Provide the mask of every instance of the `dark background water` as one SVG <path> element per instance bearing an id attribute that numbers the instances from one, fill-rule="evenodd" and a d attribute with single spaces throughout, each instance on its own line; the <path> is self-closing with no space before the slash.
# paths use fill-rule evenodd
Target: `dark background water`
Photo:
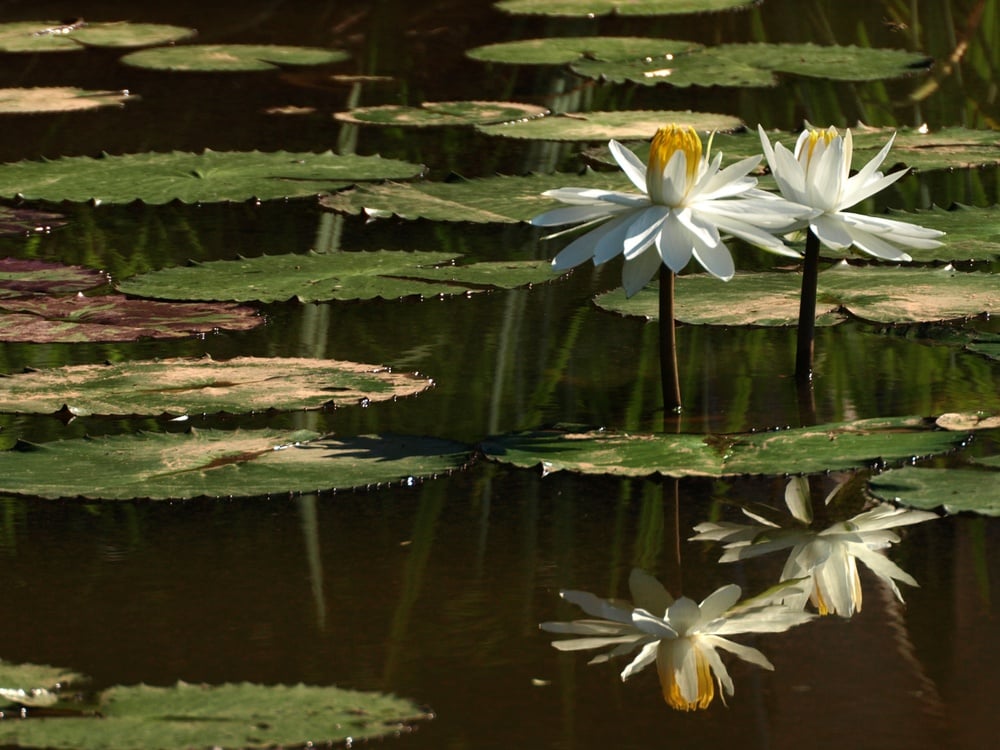
<path id="1" fill-rule="evenodd" d="M 719 498 L 781 502 L 783 479 L 620 480 L 511 469 L 478 460 L 461 472 L 408 486 L 290 498 L 110 504 L 0 497 L 0 550 L 6 582 L 0 642 L 5 660 L 54 664 L 89 674 L 96 685 L 189 681 L 329 684 L 394 692 L 432 707 L 438 718 L 395 742 L 401 747 L 705 747 L 723 743 L 751 747 L 988 747 L 997 685 L 997 522 L 967 515 L 910 528 L 892 558 L 921 582 L 901 607 L 873 577 L 865 577 L 865 610 L 850 621 L 829 618 L 783 635 L 755 639 L 776 665 L 774 674 L 731 661 L 737 693 L 728 706 L 684 716 L 663 705 L 652 669 L 621 685 L 615 665 L 586 666 L 583 655 L 555 653 L 537 622 L 574 616 L 556 595 L 564 586 L 622 597 L 629 568 L 639 564 L 696 599 L 735 579 L 750 593 L 772 584 L 782 560 L 720 567 L 717 550 L 682 541 L 679 568 L 674 541 L 720 510 Z M 655 35 L 713 43 L 750 40 L 858 43 L 919 49 L 944 62 L 963 33 L 977 2 L 917 3 L 918 23 L 904 3 L 768 1 L 753 11 L 691 18 L 556 20 L 504 17 L 484 2 L 180 2 L 163 5 L 123 2 L 2 2 L 0 21 L 76 18 L 165 22 L 196 27 L 201 41 L 300 44 L 347 49 L 352 61 L 314 69 L 231 75 L 157 73 L 121 66 L 116 52 L 1 56 L 0 86 L 68 85 L 129 90 L 139 97 L 120 109 L 62 115 L 4 115 L 0 160 L 178 149 L 351 150 L 424 162 L 429 179 L 576 168 L 575 146 L 492 139 L 464 129 L 416 131 L 339 125 L 331 116 L 349 105 L 460 99 L 513 99 L 569 108 L 687 108 L 736 114 L 752 125 L 793 129 L 803 122 L 990 126 L 997 122 L 994 39 L 973 36 L 962 65 L 918 106 L 906 100 L 925 78 L 857 85 L 787 77 L 773 90 L 630 88 L 595 85 L 544 69 L 488 66 L 466 60 L 463 50 L 480 44 L 545 35 Z M 431 375 L 433 390 L 399 402 L 319 412 L 195 418 L 196 427 L 302 427 L 344 435 L 394 431 L 476 442 L 491 434 L 565 421 L 634 431 L 660 424 L 655 325 L 600 313 L 588 300 L 615 285 L 618 269 L 578 270 L 568 282 L 469 298 L 264 306 L 268 325 L 256 331 L 163 343 L 45 345 L 0 343 L 0 371 L 158 356 L 296 355 L 376 362 Z M 307 251 L 312 248 L 447 250 L 481 259 L 550 257 L 555 250 L 528 227 L 455 226 L 334 216 L 307 200 L 253 205 L 62 207 L 70 224 L 47 235 L 0 239 L 0 254 L 86 264 L 121 277 L 187 261 Z M 1000 408 L 996 363 L 929 339 L 923 327 L 884 329 L 856 321 L 819 332 L 815 414 L 818 421 Z M 680 327 L 685 432 L 736 431 L 802 423 L 793 378 L 794 334 L 789 330 Z M 998 201 L 996 169 L 910 176 L 871 208 Z M 32 441 L 174 428 L 153 419 L 0 416 L 2 429 Z M 392 77 L 357 89 L 330 76 L 360 73 Z M 312 108 L 308 115 L 267 114 L 284 106 Z M 996 452 L 988 436 L 970 450 Z M 968 326 L 997 330 L 988 319 Z"/>

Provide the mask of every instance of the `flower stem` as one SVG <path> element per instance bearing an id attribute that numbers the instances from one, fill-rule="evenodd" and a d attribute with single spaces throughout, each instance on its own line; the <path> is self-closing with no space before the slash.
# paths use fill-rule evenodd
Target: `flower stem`
<path id="1" fill-rule="evenodd" d="M 665 417 L 669 414 L 677 414 L 681 409 L 681 399 L 678 369 L 674 307 L 674 289 L 675 273 L 665 265 L 661 265 L 659 273 L 659 307 L 661 383 Z"/>
<path id="2" fill-rule="evenodd" d="M 820 242 L 814 233 L 810 228 L 807 235 L 798 321 L 795 375 L 800 382 L 811 380 L 812 376 L 815 330 L 815 322 Z"/>

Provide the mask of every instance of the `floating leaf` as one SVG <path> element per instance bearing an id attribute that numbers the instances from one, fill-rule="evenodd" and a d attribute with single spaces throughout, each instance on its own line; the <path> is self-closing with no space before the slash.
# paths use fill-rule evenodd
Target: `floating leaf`
<path id="1" fill-rule="evenodd" d="M 627 60 L 640 60 L 648 57 L 664 60 L 671 56 L 700 49 L 703 45 L 689 41 L 636 37 L 546 37 L 485 45 L 469 50 L 466 54 L 470 58 L 486 62 L 532 65 L 562 65 L 584 60 L 622 61 Z"/>
<path id="2" fill-rule="evenodd" d="M 192 36 L 197 32 L 193 29 L 163 24 L 116 22 L 86 23 L 81 19 L 75 22 L 63 23 L 56 21 L 28 21 L 0 24 L 0 52 L 61 52 L 82 50 L 87 46 L 119 48 L 171 43 Z"/>
<path id="3" fill-rule="evenodd" d="M 300 66 L 316 65 L 340 62 L 350 57 L 345 51 L 334 49 L 270 45 L 230 44 L 215 44 L 211 45 L 187 45 L 154 48 L 132 53 L 122 58 L 123 63 L 140 68 L 169 71 L 222 72 L 237 72 L 271 70 L 283 65 Z"/>
<path id="4" fill-rule="evenodd" d="M 554 279 L 549 263 L 545 261 L 484 262 L 461 266 L 449 264 L 455 257 L 452 253 L 383 251 L 357 252 L 291 254 L 209 262 L 165 269 L 124 280 L 117 285 L 119 290 L 130 295 L 167 299 L 224 300 L 273 302 L 294 299 L 305 302 L 378 298 L 391 299 L 407 296 L 431 296 L 464 294 L 498 288 L 511 288 Z"/>
<path id="5" fill-rule="evenodd" d="M 572 113 L 516 122 L 477 126 L 477 130 L 489 135 L 538 140 L 569 141 L 605 141 L 611 139 L 625 140 L 645 138 L 650 136 L 666 123 L 675 123 L 692 127 L 704 132 L 732 130 L 741 127 L 742 123 L 738 118 L 727 115 L 686 111 L 637 111 L 628 111 Z"/>
<path id="6" fill-rule="evenodd" d="M 55 297 L 40 296 L 0 299 L 0 341 L 22 341 L 40 343 L 99 341 L 133 341 L 142 338 L 175 338 L 219 330 L 249 330 L 262 324 L 263 320 L 253 308 L 234 304 L 212 303 L 187 303 L 182 304 L 128 299 L 121 295 L 79 296 Z"/>
<path id="7" fill-rule="evenodd" d="M 24 260 L 8 257 L 0 259 L 0 299 L 37 294 L 67 294 L 90 290 L 108 283 L 108 276 L 103 272 L 88 268 L 36 260 Z"/>
<path id="8" fill-rule="evenodd" d="M 0 235 L 24 235 L 39 232 L 47 232 L 52 229 L 64 226 L 67 222 L 66 217 L 61 214 L 43 211 L 31 208 L 0 206 Z M 12 258 L 0 259 L 0 269 L 4 262 Z"/>
<path id="9" fill-rule="evenodd" d="M 929 322 L 964 318 L 1000 310 L 1000 288 L 995 275 L 984 273 L 962 273 L 948 267 L 934 269 L 899 267 L 852 266 L 842 262 L 820 273 L 817 294 L 817 308 L 822 324 L 836 322 L 840 308 L 865 320 L 887 323 Z M 796 325 L 801 276 L 793 272 L 738 273 L 727 283 L 703 274 L 681 276 L 677 278 L 676 319 L 687 323 L 723 325 Z M 620 289 L 598 296 L 598 306 L 611 311 L 653 319 L 658 316 L 654 293 L 647 288 L 628 300 Z"/>
<path id="10" fill-rule="evenodd" d="M 153 205 L 176 200 L 186 203 L 277 199 L 282 198 L 312 196 L 324 191 L 342 188 L 360 180 L 410 178 L 420 173 L 422 166 L 376 156 L 340 155 L 332 153 L 250 152 L 218 152 L 207 150 L 199 154 L 184 152 L 131 154 L 96 158 L 84 157 L 64 157 L 49 161 L 25 161 L 0 165 L 0 196 L 34 200 L 115 203 L 126 203 L 139 200 Z"/>
<path id="11" fill-rule="evenodd" d="M 0 452 L 0 492 L 47 498 L 82 498 L 116 500 L 145 499 L 163 500 L 202 497 L 242 497 L 355 488 L 418 477 L 432 476 L 460 468 L 470 457 L 467 445 L 432 438 L 370 435 L 345 438 L 322 436 L 309 431 L 241 430 L 191 430 L 185 433 L 142 434 L 65 440 L 40 444 L 18 443 L 12 451 Z"/>
<path id="12" fill-rule="evenodd" d="M 172 687 L 120 686 L 103 691 L 92 714 L 0 721 L 0 743 L 11 746 L 68 750 L 95 750 L 114 747 L 118 750 L 181 750 L 210 747 L 231 750 L 277 747 L 304 747 L 394 735 L 407 730 L 413 722 L 431 717 L 409 701 L 380 693 L 351 691 L 333 687 L 233 684 L 212 686 L 180 683 Z"/>
<path id="13" fill-rule="evenodd" d="M 0 113 L 34 113 L 79 111 L 123 104 L 130 96 L 127 91 L 99 91 L 68 87 L 37 87 L 33 88 L 0 88 Z"/>
<path id="14" fill-rule="evenodd" d="M 887 471 L 872 478 L 869 483 L 870 490 L 880 498 L 916 508 L 931 510 L 941 508 L 952 514 L 966 511 L 993 516 L 1000 516 L 1000 472 L 983 468 L 928 468 L 906 467 Z"/>
<path id="15" fill-rule="evenodd" d="M 1000 334 L 992 334 L 984 333 L 978 335 L 970 342 L 966 344 L 966 348 L 971 351 L 995 360 L 1000 360 Z"/>
<path id="16" fill-rule="evenodd" d="M 548 109 L 539 106 L 512 102 L 480 101 L 457 101 L 453 102 L 426 102 L 417 107 L 398 105 L 387 105 L 355 108 L 349 111 L 336 113 L 334 117 L 340 121 L 359 124 L 416 127 L 455 125 L 471 125 L 519 120 L 547 115 Z"/>
<path id="17" fill-rule="evenodd" d="M 49 706 L 58 702 L 58 690 L 70 683 L 82 681 L 82 676 L 70 671 L 45 665 L 25 664 L 13 664 L 0 659 L 0 703 L 16 704 L 24 706 Z"/>
<path id="18" fill-rule="evenodd" d="M 512 14 L 530 14 L 589 18 L 594 16 L 611 14 L 652 16 L 714 12 L 730 10 L 747 9 L 757 4 L 758 0 L 643 0 L 639 2 L 632 0 L 502 0 L 496 4 L 497 9 Z"/>
<path id="19" fill-rule="evenodd" d="M 604 431 L 573 434 L 555 431 L 522 433 L 503 436 L 486 442 L 481 448 L 489 459 L 522 467 L 542 466 L 545 472 L 566 470 L 578 473 L 626 476 L 705 476 L 716 477 L 746 474 L 769 474 L 808 473 L 867 466 L 884 461 L 896 461 L 948 451 L 964 442 L 965 434 L 933 429 L 933 422 L 916 417 L 863 420 L 793 429 L 730 435 L 661 434 L 618 434 Z"/>
<path id="20" fill-rule="evenodd" d="M 366 403 L 416 394 L 430 387 L 432 380 L 414 375 L 392 372 L 388 368 L 351 362 L 319 359 L 238 357 L 228 360 L 177 358 L 88 365 L 77 365 L 10 375 L 0 380 L 0 411 L 52 413 L 65 409 L 76 415 L 96 414 L 109 415 L 141 414 L 244 413 L 274 409 L 293 410 Z"/>

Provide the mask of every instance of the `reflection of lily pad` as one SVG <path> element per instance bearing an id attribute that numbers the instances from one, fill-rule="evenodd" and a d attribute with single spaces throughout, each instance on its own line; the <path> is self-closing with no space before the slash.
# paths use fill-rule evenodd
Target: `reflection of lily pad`
<path id="1" fill-rule="evenodd" d="M 47 232 L 52 229 L 63 226 L 67 223 L 66 217 L 61 214 L 23 207 L 0 206 L 0 235 L 24 235 L 39 232 Z M 8 258 L 0 260 L 0 269 L 2 269 L 4 260 L 12 260 Z M 0 279 L 3 279 L 2 270 L 0 270 Z"/>
<path id="2" fill-rule="evenodd" d="M 861 267 L 841 263 L 820 273 L 817 296 L 817 310 L 823 323 L 835 323 L 840 308 L 865 320 L 887 323 L 928 322 L 963 318 L 1000 311 L 1000 288 L 995 275 L 984 273 L 961 273 L 951 268 Z M 793 272 L 739 273 L 727 283 L 703 274 L 682 276 L 677 279 L 676 319 L 688 323 L 723 325 L 795 325 L 802 277 Z M 655 289 L 647 288 L 628 300 L 620 289 L 597 297 L 598 306 L 611 311 L 653 319 L 659 316 Z"/>
<path id="3" fill-rule="evenodd" d="M 703 46 L 695 42 L 641 37 L 550 37 L 499 43 L 481 46 L 468 51 L 468 57 L 485 62 L 532 65 L 563 65 L 586 59 L 611 60 L 637 60 L 649 57 L 664 60 L 669 55 L 674 55 L 699 49 Z"/>
<path id="4" fill-rule="evenodd" d="M 80 266 L 75 266 L 36 260 L 24 260 L 9 257 L 0 259 L 0 299 L 37 294 L 68 294 L 90 290 L 107 283 L 109 278 L 103 272 Z M 7 209 L 15 212 L 19 209 Z M 34 221 L 36 217 L 28 216 Z"/>
<path id="5" fill-rule="evenodd" d="M 0 52 L 58 52 L 82 50 L 87 46 L 116 48 L 137 47 L 174 42 L 192 36 L 197 32 L 193 29 L 162 24 L 119 22 L 105 22 L 85 23 L 81 20 L 76 22 L 42 21 L 24 21 L 0 24 Z"/>
<path id="6" fill-rule="evenodd" d="M 208 150 L 201 153 L 178 152 L 133 154 L 101 157 L 64 157 L 50 161 L 25 161 L 0 165 L 0 196 L 33 200 L 116 203 L 126 203 L 139 200 L 153 205 L 177 200 L 187 203 L 275 199 L 316 195 L 321 192 L 345 187 L 360 180 L 409 178 L 421 173 L 421 166 L 375 156 L 341 155 L 332 153 L 250 152 L 216 152 Z"/>
<path id="7" fill-rule="evenodd" d="M 22 341 L 38 343 L 97 341 L 133 341 L 142 338 L 176 338 L 223 329 L 230 330 L 249 330 L 262 324 L 263 320 L 254 309 L 241 305 L 218 303 L 186 303 L 182 304 L 128 299 L 120 295 L 57 297 L 38 296 L 0 299 L 0 341 Z"/>
<path id="8" fill-rule="evenodd" d="M 263 256 L 232 261 L 216 261 L 165 269 L 124 280 L 117 285 L 126 294 L 163 299 L 225 300 L 275 302 L 296 299 L 305 302 L 375 298 L 392 299 L 408 296 L 431 296 L 464 294 L 498 288 L 510 288 L 554 280 L 547 261 L 482 262 L 463 266 L 449 264 L 455 256 L 449 253 L 387 251 L 320 254 Z"/>
<path id="9" fill-rule="evenodd" d="M 543 116 L 549 112 L 541 106 L 511 102 L 479 101 L 457 101 L 453 102 L 426 102 L 417 107 L 398 105 L 387 105 L 358 108 L 334 114 L 337 120 L 358 124 L 420 127 L 453 125 L 471 125 L 502 122 Z"/>
<path id="10" fill-rule="evenodd" d="M 235 72 L 272 70 L 284 65 L 301 66 L 335 63 L 348 59 L 349 55 L 341 50 L 292 46 L 233 44 L 216 44 L 212 45 L 184 45 L 154 48 L 132 53 L 122 58 L 122 62 L 139 68 L 172 71 L 221 72 Z"/>
<path id="11" fill-rule="evenodd" d="M 861 467 L 882 461 L 896 461 L 948 451 L 964 442 L 966 434 L 933 429 L 933 422 L 916 417 L 864 420 L 802 428 L 731 435 L 660 434 L 617 434 L 603 431 L 575 434 L 552 431 L 506 435 L 489 441 L 481 447 L 489 459 L 524 467 L 542 466 L 546 472 L 564 470 L 586 474 L 603 474 L 623 476 L 724 476 L 746 474 L 773 474 L 806 473 Z"/>
<path id="12" fill-rule="evenodd" d="M 993 516 L 1000 516 L 1000 472 L 984 468 L 928 468 L 906 467 L 885 472 L 871 479 L 869 483 L 870 489 L 878 497 L 912 507 L 930 510 L 942 508 L 949 513 L 968 511 Z"/>
<path id="13" fill-rule="evenodd" d="M 625 140 L 647 138 L 668 122 L 690 126 L 700 131 L 723 131 L 737 129 L 743 124 L 738 118 L 728 115 L 686 111 L 615 111 L 574 113 L 521 121 L 477 126 L 477 130 L 489 135 L 538 140 L 571 141 L 606 141 L 610 139 Z"/>
<path id="14" fill-rule="evenodd" d="M 644 0 L 640 3 L 633 0 L 502 0 L 496 4 L 497 9 L 514 14 L 530 14 L 589 18 L 598 15 L 612 14 L 653 16 L 713 12 L 740 9 L 747 9 L 757 4 L 758 0 Z"/>
<path id="15" fill-rule="evenodd" d="M 48 706 L 58 702 L 58 691 L 70 683 L 78 682 L 83 679 L 81 675 L 65 670 L 45 665 L 25 664 L 13 664 L 0 659 L 0 705 L 5 703 L 26 706 Z"/>
<path id="16" fill-rule="evenodd" d="M 0 113 L 33 113 L 78 111 L 123 104 L 129 97 L 128 91 L 95 91 L 69 87 L 38 87 L 34 88 L 0 88 Z"/>
<path id="17" fill-rule="evenodd" d="M 221 362 L 208 359 L 167 359 L 73 366 L 8 375 L 4 380 L 0 400 L 0 411 L 50 413 L 66 408 L 73 414 L 133 414 L 246 413 L 272 409 L 295 410 L 366 403 L 413 395 L 431 386 L 430 379 L 404 373 L 395 373 L 384 367 L 341 361 L 299 358 L 263 358 L 241 357 Z"/>
<path id="18" fill-rule="evenodd" d="M 0 492 L 47 498 L 83 498 L 117 500 L 144 498 L 159 500 L 201 497 L 241 497 L 352 488 L 439 474 L 457 469 L 469 459 L 469 447 L 453 442 L 431 438 L 370 435 L 347 438 L 324 437 L 310 431 L 238 430 L 191 430 L 185 433 L 125 435 L 87 439 L 74 439 L 38 444 L 19 443 L 11 450 L 0 453 Z"/>
<path id="19" fill-rule="evenodd" d="M 393 735 L 407 730 L 411 723 L 431 717 L 410 701 L 379 693 L 353 691 L 332 687 L 232 684 L 214 686 L 179 683 L 173 687 L 117 686 L 100 693 L 95 710 L 74 716 L 36 717 L 0 722 L 0 743 L 19 747 L 88 750 L 113 747 L 119 750 L 178 750 L 214 747 L 230 750 L 272 747 L 301 747 Z"/>

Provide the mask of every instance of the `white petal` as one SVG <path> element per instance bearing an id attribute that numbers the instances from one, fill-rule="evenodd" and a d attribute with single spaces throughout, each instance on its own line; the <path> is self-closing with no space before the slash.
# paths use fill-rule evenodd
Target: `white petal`
<path id="1" fill-rule="evenodd" d="M 592 258 L 601 239 L 618 228 L 622 222 L 628 222 L 628 216 L 607 222 L 575 239 L 558 253 L 553 260 L 551 265 L 553 270 L 559 272 L 575 267 Z"/>
<path id="2" fill-rule="evenodd" d="M 600 619 L 596 620 L 578 620 L 569 622 L 553 621 L 540 623 L 539 628 L 543 631 L 562 634 L 618 636 L 624 634 L 639 635 L 631 624 Z"/>
<path id="3" fill-rule="evenodd" d="M 715 619 L 720 616 L 734 605 L 739 600 L 741 593 L 741 588 L 737 585 L 733 584 L 729 584 L 721 587 L 704 599 L 700 605 L 701 619 L 704 623 Z"/>
<path id="4" fill-rule="evenodd" d="M 704 269 L 717 278 L 723 281 L 728 281 L 734 276 L 735 268 L 732 256 L 727 246 L 721 241 L 714 246 L 697 243 L 694 248 L 692 254 Z"/>
<path id="5" fill-rule="evenodd" d="M 627 297 L 631 297 L 647 285 L 658 272 L 662 262 L 659 253 L 651 249 L 647 250 L 638 256 L 625 261 L 622 270 L 622 285 Z"/>
<path id="6" fill-rule="evenodd" d="M 560 640 L 553 641 L 551 645 L 558 650 L 563 651 L 590 650 L 626 643 L 631 644 L 645 637 L 641 634 L 631 634 L 617 637 L 603 637 L 583 638 Z"/>
<path id="7" fill-rule="evenodd" d="M 845 187 L 845 195 L 852 190 L 857 190 L 867 185 L 870 181 L 879 177 L 877 171 L 886 157 L 894 141 L 896 134 L 894 133 L 876 156 L 871 159 L 856 175 L 848 179 L 848 183 Z"/>
<path id="8" fill-rule="evenodd" d="M 874 194 L 880 192 L 906 175 L 909 170 L 901 170 L 884 176 L 874 177 L 864 184 L 849 184 L 840 196 L 836 207 L 839 211 L 853 206 Z"/>
<path id="9" fill-rule="evenodd" d="M 797 476 L 792 478 L 786 486 L 784 496 L 786 505 L 793 517 L 802 522 L 808 524 L 812 522 L 812 509 L 811 496 L 807 477 Z"/>
<path id="10" fill-rule="evenodd" d="M 661 226 L 670 216 L 670 210 L 661 206 L 655 205 L 638 212 L 630 223 L 623 243 L 624 257 L 630 259 L 640 254 L 652 244 Z"/>
<path id="11" fill-rule="evenodd" d="M 674 679 L 681 695 L 688 703 L 694 703 L 699 699 L 698 684 L 698 676 L 696 647 L 686 637 L 665 645 L 670 651 L 668 663 L 672 662 Z"/>
<path id="12" fill-rule="evenodd" d="M 822 214 L 810 220 L 810 227 L 822 244 L 833 249 L 844 249 L 850 246 L 854 241 L 853 237 L 837 214 Z"/>
<path id="13" fill-rule="evenodd" d="M 794 202 L 810 205 L 806 191 L 806 179 L 803 167 L 789 151 L 780 143 L 776 143 L 774 147 L 774 154 L 775 160 L 772 164 L 772 173 L 779 186 L 780 191 L 784 197 Z"/>
<path id="14" fill-rule="evenodd" d="M 702 649 L 701 649 L 716 679 L 726 693 L 731 696 L 734 694 L 734 686 L 728 671 L 714 647 L 712 641 L 707 639 L 698 639 L 703 642 Z"/>
<path id="15" fill-rule="evenodd" d="M 647 193 L 647 182 L 646 178 L 647 166 L 632 152 L 615 140 L 610 140 L 609 149 L 613 157 L 634 185 L 643 193 Z"/>
<path id="16" fill-rule="evenodd" d="M 654 640 L 644 645 L 638 654 L 631 663 L 627 665 L 620 675 L 623 682 L 633 675 L 637 673 L 656 660 L 658 647 L 662 642 Z"/>
<path id="17" fill-rule="evenodd" d="M 807 188 L 809 199 L 808 204 L 815 207 L 830 209 L 838 207 L 841 195 L 844 165 L 844 144 L 842 138 L 837 137 L 816 157 L 823 140 L 818 141 L 810 163 L 809 176 Z"/>
<path id="18" fill-rule="evenodd" d="M 599 237 L 594 247 L 593 258 L 594 265 L 600 265 L 616 257 L 623 252 L 625 240 L 628 234 L 629 228 L 633 220 L 631 213 L 609 223 L 609 229 Z"/>
<path id="19" fill-rule="evenodd" d="M 588 614 L 606 620 L 628 624 L 632 623 L 632 614 L 631 610 L 616 605 L 610 601 L 596 596 L 588 592 L 573 590 L 564 590 L 559 593 L 564 600 L 579 607 Z"/>
<path id="20" fill-rule="evenodd" d="M 850 227 L 849 231 L 854 245 L 861 250 L 875 257 L 896 262 L 908 262 L 913 259 L 909 254 L 878 236 L 855 227 Z"/>
<path id="21" fill-rule="evenodd" d="M 609 206 L 603 203 L 598 204 L 566 206 L 554 209 L 531 218 L 531 225 L 540 227 L 559 226 L 581 223 L 605 217 L 609 217 L 614 214 L 627 209 Z"/>
<path id="22" fill-rule="evenodd" d="M 643 609 L 636 608 L 632 613 L 632 621 L 633 625 L 644 633 L 658 639 L 670 639 L 678 637 L 677 629 L 665 619 L 654 615 Z"/>
<path id="23" fill-rule="evenodd" d="M 649 175 L 648 179 L 651 184 L 649 193 L 651 201 L 668 206 L 677 206 L 683 202 L 688 191 L 689 183 L 687 168 L 687 158 L 685 152 L 678 150 L 671 156 L 661 176 Z"/>
<path id="24" fill-rule="evenodd" d="M 736 195 L 757 186 L 757 179 L 746 176 L 761 162 L 761 155 L 745 158 L 716 173 L 709 173 L 700 182 L 692 193 L 698 195 L 700 199 L 716 199 Z"/>
<path id="25" fill-rule="evenodd" d="M 913 577 L 894 563 L 882 553 L 862 548 L 854 548 L 854 555 L 883 580 L 895 579 L 916 587 L 918 583 Z"/>
<path id="26" fill-rule="evenodd" d="M 648 204 L 648 196 L 593 188 L 584 188 L 568 187 L 548 190 L 543 192 L 543 196 L 553 198 L 567 204 L 590 205 L 611 203 L 629 206 Z"/>
<path id="27" fill-rule="evenodd" d="M 721 649 L 733 654 L 743 660 L 761 667 L 768 670 L 773 671 L 774 667 L 762 652 L 754 648 L 728 640 L 724 638 L 712 636 L 704 636 L 703 638 L 710 643 L 713 647 Z"/>
<path id="28" fill-rule="evenodd" d="M 674 600 L 659 580 L 641 569 L 635 568 L 630 572 L 629 587 L 635 605 L 654 614 L 663 615 Z"/>
<path id="29" fill-rule="evenodd" d="M 664 263 L 675 273 L 679 273 L 689 263 L 694 247 L 694 241 L 688 231 L 678 220 L 676 216 L 670 214 L 666 219 L 656 239 L 657 250 Z"/>
<path id="30" fill-rule="evenodd" d="M 861 609 L 860 582 L 854 557 L 848 554 L 846 545 L 836 544 L 831 546 L 831 552 L 829 558 L 814 570 L 816 585 L 831 611 L 847 618 Z"/>

